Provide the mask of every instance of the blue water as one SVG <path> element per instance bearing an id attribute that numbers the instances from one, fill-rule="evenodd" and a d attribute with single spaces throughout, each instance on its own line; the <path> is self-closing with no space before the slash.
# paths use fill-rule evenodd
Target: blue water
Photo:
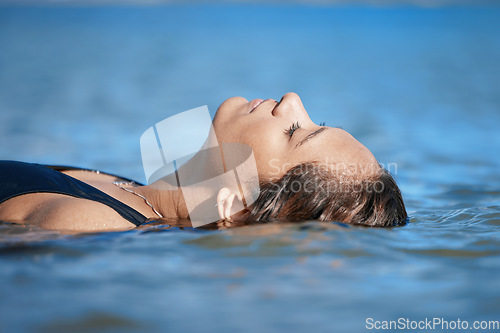
<path id="1" fill-rule="evenodd" d="M 160 226 L 127 232 L 72 235 L 0 223 L 0 332 L 166 331 L 173 332 L 365 332 L 365 319 L 383 320 L 441 318 L 449 320 L 500 320 L 500 136 L 497 129 L 500 122 L 500 37 L 500 8 L 452 7 L 437 9 L 278 5 L 180 6 L 158 7 L 20 8 L 0 7 L 0 158 L 52 164 L 67 164 L 104 170 L 144 181 L 138 139 L 145 129 L 170 115 L 207 103 L 212 114 L 223 100 L 232 96 L 279 99 L 286 91 L 299 93 L 313 120 L 345 128 L 369 148 L 394 174 L 400 185 L 411 219 L 406 227 L 391 229 L 348 228 L 333 223 L 273 224 L 218 231 L 181 230 Z"/>

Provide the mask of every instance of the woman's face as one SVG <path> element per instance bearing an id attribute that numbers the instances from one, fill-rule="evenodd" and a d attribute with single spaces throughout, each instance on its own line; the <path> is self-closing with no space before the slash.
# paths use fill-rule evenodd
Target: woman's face
<path id="1" fill-rule="evenodd" d="M 220 143 L 236 142 L 245 144 L 251 147 L 254 153 L 260 177 L 265 179 L 281 177 L 292 167 L 305 162 L 316 162 L 337 170 L 349 170 L 356 173 L 370 173 L 378 168 L 378 163 L 372 154 L 367 148 L 345 131 L 339 128 L 320 126 L 312 122 L 298 95 L 294 93 L 286 93 L 279 102 L 272 99 L 263 100 L 259 99 L 249 101 L 241 97 L 229 98 L 221 104 L 216 113 L 213 123 L 217 138 Z"/>

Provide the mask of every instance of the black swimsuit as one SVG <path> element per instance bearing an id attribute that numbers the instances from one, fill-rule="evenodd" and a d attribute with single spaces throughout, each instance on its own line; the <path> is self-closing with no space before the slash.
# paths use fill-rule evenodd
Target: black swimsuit
<path id="1" fill-rule="evenodd" d="M 134 209 L 92 186 L 59 171 L 68 170 L 86 170 L 69 167 L 47 166 L 36 164 L 13 161 L 0 161 L 0 204 L 8 199 L 25 194 L 34 193 L 53 193 L 62 194 L 84 199 L 92 200 L 103 204 L 113 209 L 124 218 L 137 226 L 143 224 L 147 219 L 146 217 Z"/>

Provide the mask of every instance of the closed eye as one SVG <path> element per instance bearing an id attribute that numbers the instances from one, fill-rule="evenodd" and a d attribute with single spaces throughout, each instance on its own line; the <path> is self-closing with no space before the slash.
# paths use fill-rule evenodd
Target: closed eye
<path id="1" fill-rule="evenodd" d="M 301 128 L 299 122 L 298 122 L 291 124 L 290 128 L 287 129 L 283 132 L 291 139 L 294 133 L 297 129 Z"/>

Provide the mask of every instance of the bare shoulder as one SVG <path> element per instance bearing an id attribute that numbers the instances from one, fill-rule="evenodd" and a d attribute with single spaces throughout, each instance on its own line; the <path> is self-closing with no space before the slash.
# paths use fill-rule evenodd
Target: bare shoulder
<path id="1" fill-rule="evenodd" d="M 51 200 L 27 216 L 27 220 L 34 224 L 36 224 L 43 228 L 72 231 L 115 231 L 126 230 L 135 228 L 135 225 L 125 219 L 110 207 L 94 201 L 66 196 L 62 196 L 58 198 Z"/>

